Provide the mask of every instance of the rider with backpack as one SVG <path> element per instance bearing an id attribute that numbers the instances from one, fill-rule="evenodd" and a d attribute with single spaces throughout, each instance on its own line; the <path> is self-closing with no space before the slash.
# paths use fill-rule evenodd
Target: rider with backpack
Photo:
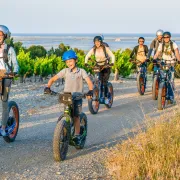
<path id="1" fill-rule="evenodd" d="M 163 32 L 164 34 L 163 30 L 159 29 L 156 33 L 156 38 L 154 39 L 153 40 L 150 45 L 150 47 L 148 55 L 148 58 L 149 60 L 153 50 L 154 50 L 154 55 L 155 55 L 158 49 L 159 45 L 159 44 L 163 42 Z M 161 58 L 162 54 L 160 53 L 158 57 L 159 61 Z"/>
<path id="2" fill-rule="evenodd" d="M 85 66 L 88 62 L 89 58 L 93 55 L 95 56 L 95 59 L 98 64 L 98 65 L 102 66 L 108 63 L 112 66 L 113 66 L 115 61 L 115 57 L 111 50 L 103 43 L 103 40 L 101 36 L 95 36 L 93 42 L 94 40 L 94 46 L 88 53 L 85 58 Z M 107 82 L 108 82 L 111 71 L 110 67 L 108 68 L 104 68 L 99 74 L 99 79 L 102 81 L 105 88 L 105 94 L 107 98 L 108 87 L 107 86 Z M 111 64 L 109 61 L 111 58 Z"/>
<path id="3" fill-rule="evenodd" d="M 5 43 L 5 40 L 10 37 L 10 33 L 9 29 L 5 26 L 4 25 L 0 25 L 0 68 L 1 72 L 12 73 L 12 76 L 18 73 L 19 68 L 18 63 L 16 58 L 16 54 L 13 47 L 10 46 Z M 1 130 L 1 134 L 2 136 L 6 136 L 5 127 L 6 127 L 9 115 L 8 108 L 8 100 L 11 84 L 11 80 L 9 79 L 0 80 L 2 81 L 0 82 L 4 84 L 3 94 L 3 96 L 1 92 L 1 96 L 2 112 L 2 119 L 1 126 L 2 124 Z"/>
<path id="4" fill-rule="evenodd" d="M 163 43 L 159 45 L 158 49 L 154 57 L 155 61 L 159 56 L 159 54 L 162 54 L 162 59 L 166 62 L 164 63 L 169 64 L 170 67 L 171 65 L 170 71 L 171 69 L 171 80 L 174 85 L 174 66 L 177 58 L 178 62 L 180 61 L 180 56 L 178 47 L 176 43 L 171 40 L 171 33 L 169 32 L 164 32 L 163 35 Z M 174 98 L 173 93 L 170 89 L 170 98 L 173 102 Z"/>
<path id="5" fill-rule="evenodd" d="M 139 45 L 135 46 L 133 50 L 130 55 L 130 59 L 132 59 L 135 54 L 135 59 L 141 62 L 142 63 L 143 63 L 147 60 L 148 50 L 148 49 L 147 45 L 144 45 L 145 40 L 144 37 L 139 37 L 138 41 Z"/>

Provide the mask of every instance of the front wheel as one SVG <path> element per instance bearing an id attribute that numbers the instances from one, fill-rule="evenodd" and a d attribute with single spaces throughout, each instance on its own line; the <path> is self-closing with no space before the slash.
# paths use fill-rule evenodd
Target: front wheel
<path id="1" fill-rule="evenodd" d="M 80 116 L 80 128 L 81 142 L 79 146 L 76 146 L 75 144 L 76 149 L 83 149 L 86 141 L 87 134 L 87 130 L 88 126 L 87 117 L 85 113 L 81 113 Z"/>
<path id="2" fill-rule="evenodd" d="M 145 78 L 143 74 L 139 73 L 137 76 L 137 85 L 138 91 L 140 95 L 144 95 L 145 91 L 145 79 L 143 78 Z"/>
<path id="3" fill-rule="evenodd" d="M 166 104 L 166 100 L 167 88 L 165 82 L 161 82 L 159 86 L 158 95 L 158 110 L 163 110 L 164 109 Z"/>
<path id="4" fill-rule="evenodd" d="M 152 91 L 152 98 L 153 100 L 157 100 L 158 96 L 159 84 L 159 80 L 157 75 L 156 74 L 153 80 Z"/>
<path id="5" fill-rule="evenodd" d="M 7 129 L 9 133 L 9 134 L 10 135 L 6 136 L 3 137 L 5 141 L 9 143 L 15 141 L 18 131 L 19 127 L 19 109 L 17 104 L 15 103 L 17 102 L 11 101 L 9 103 L 8 101 L 9 116 L 7 124 Z"/>
<path id="6" fill-rule="evenodd" d="M 106 108 L 108 108 L 108 109 L 112 107 L 114 95 L 113 87 L 111 83 L 109 81 L 107 86 L 108 90 L 108 98 L 107 96 L 108 100 L 108 104 L 105 104 Z"/>
<path id="7" fill-rule="evenodd" d="M 66 157 L 68 150 L 69 143 L 70 137 L 70 130 L 69 123 L 64 119 L 68 118 L 64 116 L 61 116 L 59 119 L 54 132 L 53 143 L 53 152 L 54 160 L 57 161 L 62 161 L 66 159 Z"/>
<path id="8" fill-rule="evenodd" d="M 99 90 L 96 86 L 93 90 L 93 97 L 89 99 L 88 100 L 88 104 L 89 110 L 91 113 L 92 114 L 97 114 L 99 109 L 100 104 L 99 101 Z"/>

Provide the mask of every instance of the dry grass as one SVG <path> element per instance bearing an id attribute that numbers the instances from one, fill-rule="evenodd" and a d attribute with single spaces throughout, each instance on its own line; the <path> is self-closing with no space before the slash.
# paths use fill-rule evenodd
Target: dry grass
<path id="1" fill-rule="evenodd" d="M 117 145 L 115 149 L 113 149 L 110 155 L 107 160 L 106 164 L 107 170 L 108 168 L 110 174 L 116 179 L 125 180 L 131 180 L 135 179 L 140 180 L 163 180 L 170 179 L 174 180 L 176 179 L 180 180 L 180 114 L 177 113 L 175 117 L 170 121 L 161 121 L 148 128 L 146 132 L 141 132 L 135 138 L 130 138 L 126 141 L 124 141 L 121 145 Z"/>

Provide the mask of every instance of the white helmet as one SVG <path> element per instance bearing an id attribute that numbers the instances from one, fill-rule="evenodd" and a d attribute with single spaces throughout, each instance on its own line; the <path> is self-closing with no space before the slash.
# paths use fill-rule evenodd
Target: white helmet
<path id="1" fill-rule="evenodd" d="M 2 31 L 5 36 L 5 39 L 10 37 L 11 34 L 9 30 L 6 26 L 2 25 L 0 25 L 0 31 Z"/>
<path id="2" fill-rule="evenodd" d="M 164 31 L 160 29 L 156 32 L 156 36 L 163 36 Z"/>

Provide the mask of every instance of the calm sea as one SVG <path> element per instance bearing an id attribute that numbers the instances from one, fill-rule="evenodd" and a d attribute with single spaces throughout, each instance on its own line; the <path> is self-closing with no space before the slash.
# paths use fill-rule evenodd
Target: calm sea
<path id="1" fill-rule="evenodd" d="M 45 47 L 48 51 L 51 47 L 57 48 L 60 43 L 63 43 L 72 47 L 73 48 L 78 48 L 87 51 L 93 46 L 93 37 L 98 34 L 12 34 L 13 37 L 15 42 L 19 41 L 22 42 L 25 47 L 28 47 L 32 45 L 41 45 Z M 107 42 L 112 50 L 116 50 L 120 48 L 124 49 L 127 48 L 133 48 L 136 44 L 137 46 L 137 41 L 138 37 L 142 36 L 146 39 L 145 44 L 148 46 L 155 37 L 155 34 L 103 34 L 104 36 L 104 41 Z M 180 34 L 172 34 L 172 38 L 180 47 Z"/>

